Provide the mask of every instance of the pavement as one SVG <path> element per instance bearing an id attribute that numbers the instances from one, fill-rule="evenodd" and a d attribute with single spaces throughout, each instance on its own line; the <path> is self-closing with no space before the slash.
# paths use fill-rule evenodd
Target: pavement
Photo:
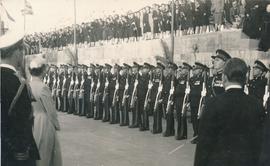
<path id="1" fill-rule="evenodd" d="M 87 119 L 86 117 L 81 117 L 60 112 L 58 112 L 58 117 L 61 127 L 61 131 L 58 132 L 58 136 L 60 141 L 63 161 L 63 166 L 192 166 L 194 158 L 195 145 L 191 144 L 186 140 L 175 140 L 174 137 L 164 137 L 160 134 L 153 134 L 149 131 L 141 131 L 137 128 L 133 129 L 126 127 L 121 127 L 117 124 L 112 125 L 108 123 L 101 122 L 100 120 Z M 190 123 L 188 123 L 189 139 L 192 138 L 192 134 L 193 134 Z"/>

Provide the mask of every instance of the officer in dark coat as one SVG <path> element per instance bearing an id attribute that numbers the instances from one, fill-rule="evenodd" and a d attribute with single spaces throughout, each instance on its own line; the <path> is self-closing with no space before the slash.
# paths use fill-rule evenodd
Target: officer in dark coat
<path id="1" fill-rule="evenodd" d="M 63 102 L 62 110 L 63 112 L 67 112 L 68 108 L 68 100 L 67 96 L 69 84 L 68 79 L 68 67 L 69 66 L 65 65 L 64 66 L 63 81 L 61 94 Z"/>
<path id="2" fill-rule="evenodd" d="M 174 114 L 175 96 L 175 89 L 176 83 L 175 70 L 178 68 L 177 65 L 171 62 L 170 62 L 167 67 L 168 69 L 168 74 L 165 78 L 164 85 L 164 91 L 165 99 L 163 103 L 164 103 L 164 114 L 163 114 L 165 122 L 165 126 L 162 127 L 164 127 L 163 134 L 164 137 L 173 136 L 175 135 L 174 124 Z"/>
<path id="3" fill-rule="evenodd" d="M 102 77 L 104 77 L 103 81 L 104 79 L 104 84 L 103 101 L 102 99 L 103 107 L 103 112 L 102 121 L 105 122 L 109 121 L 110 119 L 110 112 L 111 102 L 112 102 L 110 98 L 110 86 L 112 77 L 111 70 L 112 66 L 106 63 L 105 66 L 104 76 Z"/>
<path id="4" fill-rule="evenodd" d="M 265 87 L 267 83 L 267 78 L 266 80 L 265 75 L 268 70 L 268 69 L 265 64 L 261 61 L 260 60 L 256 60 L 254 63 L 253 70 L 253 79 L 249 81 L 249 94 L 255 97 L 261 101 L 262 102 L 263 102 L 263 98 L 265 91 Z"/>
<path id="5" fill-rule="evenodd" d="M 79 113 L 80 111 L 79 115 L 81 116 L 85 116 L 86 114 L 86 105 L 87 107 L 85 100 L 86 102 L 86 91 L 90 89 L 88 88 L 87 90 L 86 87 L 87 72 L 87 68 L 89 68 L 85 65 L 82 65 L 81 74 L 81 80 L 80 87 L 79 100 L 80 108 Z"/>
<path id="6" fill-rule="evenodd" d="M 114 124 L 119 123 L 119 104 L 118 100 L 119 92 L 119 73 L 121 69 L 121 67 L 117 64 L 115 64 L 113 68 L 113 73 L 111 82 L 110 87 L 110 98 L 112 102 L 112 105 L 110 111 L 110 124 Z"/>
<path id="7" fill-rule="evenodd" d="M 70 77 L 70 81 L 68 93 L 69 107 L 68 114 L 72 114 L 75 110 L 75 102 L 73 96 L 75 92 L 74 93 L 75 79 L 76 81 L 75 69 L 76 69 L 74 65 L 72 68 L 71 76 Z"/>
<path id="8" fill-rule="evenodd" d="M 94 96 L 96 85 L 96 80 L 95 67 L 96 67 L 95 65 L 91 63 L 89 68 L 88 71 L 88 76 L 87 80 L 90 80 L 87 82 L 90 82 L 90 86 L 89 99 L 89 109 L 85 112 L 87 112 L 86 115 L 87 118 L 93 118 L 94 114 Z"/>
<path id="9" fill-rule="evenodd" d="M 131 101 L 131 97 L 134 90 L 134 84 L 136 80 L 136 77 L 138 74 L 141 66 L 138 63 L 134 62 L 133 61 L 132 72 L 132 73 L 130 77 L 130 88 L 129 86 L 130 92 L 129 91 L 130 97 L 130 103 Z M 138 127 L 137 120 L 138 122 L 138 116 L 137 111 L 138 113 L 138 107 L 136 103 L 136 106 L 134 108 L 130 108 L 129 119 L 130 121 L 129 128 L 134 128 Z"/>
<path id="10" fill-rule="evenodd" d="M 146 63 L 144 63 L 141 73 L 140 77 L 139 75 L 138 86 L 138 91 L 137 95 L 138 105 L 138 120 L 139 130 L 142 131 L 149 130 L 149 121 L 148 117 L 144 111 L 144 105 L 146 94 L 148 89 L 149 77 L 149 70 L 151 66 L 150 64 Z"/>
<path id="11" fill-rule="evenodd" d="M 256 99 L 245 94 L 243 88 L 246 80 L 246 76 L 248 68 L 244 61 L 238 58 L 233 58 L 226 63 L 223 73 L 224 75 L 223 80 L 225 91 L 223 94 L 209 99 L 206 104 L 205 109 L 200 119 L 198 142 L 196 149 L 194 166 L 253 166 L 257 165 L 260 153 L 262 136 L 262 124 L 261 117 L 263 110 L 262 104 Z"/>
<path id="12" fill-rule="evenodd" d="M 102 71 L 103 66 L 97 64 L 96 67 L 95 74 L 96 72 L 97 78 L 95 93 L 94 100 L 95 105 L 94 112 L 94 118 L 95 120 L 99 120 L 102 119 L 103 112 L 102 95 L 104 88 L 103 74 Z"/>
<path id="13" fill-rule="evenodd" d="M 213 75 L 208 82 L 208 86 L 209 96 L 213 97 L 214 96 L 224 93 L 225 90 L 224 89 L 222 82 L 222 74 L 223 68 L 227 60 L 229 60 L 231 57 L 227 52 L 221 49 L 217 49 L 219 50 L 216 50 L 216 55 L 211 57 L 213 60 Z"/>
<path id="14" fill-rule="evenodd" d="M 201 64 L 203 63 L 195 62 L 195 65 L 192 71 L 193 76 L 192 77 L 190 80 L 190 89 L 191 87 L 190 96 L 190 100 L 191 118 L 192 124 L 194 133 L 193 136 L 194 137 L 198 135 L 198 117 L 197 117 L 199 106 L 201 95 L 202 88 L 204 79 L 203 78 L 203 72 L 205 69 L 205 65 Z M 193 143 L 197 143 L 197 140 L 195 139 L 191 142 Z"/>
<path id="15" fill-rule="evenodd" d="M 11 29 L 9 33 L 5 34 L 0 37 L 0 47 L 1 61 L 0 65 L 1 75 L 1 166 L 36 166 L 36 160 L 39 160 L 40 156 L 34 139 L 32 130 L 33 126 L 33 113 L 31 108 L 31 104 L 32 100 L 28 90 L 28 86 L 26 82 L 22 76 L 19 76 L 16 69 L 22 69 L 23 65 L 23 50 L 26 46 L 23 40 L 23 33 L 19 33 L 19 31 L 14 31 L 14 34 Z M 18 93 L 17 101 L 13 100 Z M 21 88 L 21 92 L 19 95 L 18 92 Z"/>
<path id="16" fill-rule="evenodd" d="M 121 71 L 119 83 L 120 83 L 119 91 L 119 95 L 120 107 L 120 126 L 128 126 L 129 124 L 129 114 L 128 116 L 129 110 L 129 102 L 123 103 L 124 98 L 127 97 L 126 99 L 128 99 L 125 101 L 128 101 L 129 93 L 129 89 L 126 90 L 126 91 L 128 95 L 124 95 L 126 83 L 128 81 L 129 69 L 132 67 L 125 63 L 124 63 Z"/>
<path id="17" fill-rule="evenodd" d="M 150 129 L 153 134 L 160 133 L 162 132 L 162 112 L 163 114 L 162 108 L 163 110 L 162 103 L 162 98 L 164 97 L 163 90 L 164 79 L 163 72 L 165 68 L 165 66 L 161 63 L 158 62 L 153 77 L 153 90 L 152 88 L 153 93 L 153 97 L 152 99 L 154 103 L 153 118 L 153 124 Z"/>
<path id="18" fill-rule="evenodd" d="M 179 66 L 180 70 L 180 74 L 178 78 L 177 79 L 176 83 L 175 100 L 175 111 L 174 116 L 175 122 L 174 120 L 175 130 L 175 137 L 177 140 L 186 139 L 187 137 L 187 122 L 186 118 L 184 119 L 181 118 L 182 114 L 181 115 L 185 93 L 187 86 L 187 81 L 189 73 L 192 68 L 188 63 L 183 63 L 183 67 L 181 69 Z M 181 124 L 183 124 L 182 128 L 184 129 L 183 131 L 183 135 L 181 135 Z M 182 121 L 184 122 L 181 122 Z"/>

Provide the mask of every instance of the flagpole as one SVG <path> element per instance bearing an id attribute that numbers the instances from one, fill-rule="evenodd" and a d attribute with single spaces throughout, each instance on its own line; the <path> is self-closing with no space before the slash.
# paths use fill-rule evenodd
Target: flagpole
<path id="1" fill-rule="evenodd" d="M 76 35 L 76 0 L 74 0 L 74 46 L 75 58 L 74 56 L 75 62 L 74 62 L 76 66 L 78 63 L 78 57 L 77 50 Z"/>
<path id="2" fill-rule="evenodd" d="M 24 13 L 24 33 L 25 35 L 26 27 L 26 15 Z"/>
<path id="3" fill-rule="evenodd" d="M 172 10 L 171 15 L 172 13 L 171 22 L 171 60 L 173 63 L 174 59 L 174 0 L 172 0 L 172 2 L 171 9 L 172 7 L 171 12 Z"/>

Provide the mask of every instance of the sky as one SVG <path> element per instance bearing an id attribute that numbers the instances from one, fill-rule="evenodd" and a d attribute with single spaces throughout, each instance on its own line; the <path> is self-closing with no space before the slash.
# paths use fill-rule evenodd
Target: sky
<path id="1" fill-rule="evenodd" d="M 33 11 L 33 15 L 26 15 L 26 33 L 41 32 L 52 31 L 50 30 L 58 29 L 67 25 L 72 25 L 74 22 L 74 0 L 27 0 L 32 6 Z M 166 3 L 170 0 L 76 0 L 77 19 L 77 23 L 79 23 L 108 15 L 113 13 L 122 14 L 126 13 L 131 10 L 132 11 L 136 11 L 140 9 L 145 6 L 149 5 L 150 6 L 155 3 L 159 4 Z M 23 17 L 20 11 L 24 6 L 24 0 L 2 0 L 3 4 L 11 16 L 16 20 L 23 22 Z"/>

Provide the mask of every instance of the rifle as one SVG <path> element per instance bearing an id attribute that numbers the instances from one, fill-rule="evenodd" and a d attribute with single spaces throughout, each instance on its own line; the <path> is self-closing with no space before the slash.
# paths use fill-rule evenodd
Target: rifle
<path id="1" fill-rule="evenodd" d="M 78 75 L 76 75 L 74 86 L 73 98 L 76 99 L 79 86 L 78 88 L 79 83 L 78 76 Z"/>
<path id="2" fill-rule="evenodd" d="M 248 86 L 250 75 L 250 69 L 251 71 L 250 66 L 248 66 L 247 78 L 246 83 L 244 87 L 244 91 L 248 96 L 249 93 Z"/>
<path id="3" fill-rule="evenodd" d="M 173 102 L 175 89 L 174 84 L 175 77 L 176 76 L 172 75 L 171 82 L 170 90 L 168 99 L 167 104 L 166 111 L 166 115 L 170 112 L 171 112 L 174 101 Z"/>
<path id="4" fill-rule="evenodd" d="M 79 90 L 80 90 L 79 93 L 79 98 L 82 99 L 84 98 L 84 82 L 85 80 L 83 75 L 82 77 L 81 84 Z"/>
<path id="5" fill-rule="evenodd" d="M 117 72 L 116 81 L 116 83 L 114 93 L 112 104 L 112 106 L 116 106 L 116 105 L 118 101 L 119 95 L 118 97 L 119 93 L 119 72 Z"/>
<path id="6" fill-rule="evenodd" d="M 100 95 L 99 92 L 100 94 L 99 90 L 100 91 L 101 82 L 100 81 L 101 77 L 100 79 L 101 75 L 100 72 L 98 76 L 98 81 L 95 93 L 94 97 L 94 101 L 95 103 L 98 99 Z"/>
<path id="7" fill-rule="evenodd" d="M 200 117 L 203 111 L 205 103 L 205 99 L 207 91 L 206 88 L 207 74 L 207 70 L 205 69 L 203 73 L 203 80 L 204 78 L 203 83 L 201 94 L 201 98 L 200 99 L 198 111 L 197 116 L 198 119 L 200 119 Z"/>
<path id="8" fill-rule="evenodd" d="M 265 87 L 265 91 L 263 99 L 263 105 L 266 110 L 269 109 L 267 107 L 267 103 L 269 99 L 269 94 L 270 96 L 269 92 L 270 94 L 269 90 L 270 84 L 270 71 L 268 71 L 267 83 Z M 270 68 L 270 65 L 269 66 Z"/>
<path id="9" fill-rule="evenodd" d="M 161 99 L 163 87 L 162 78 L 163 76 L 161 72 L 160 80 L 159 83 L 158 92 L 156 96 L 156 98 L 154 106 L 154 112 L 156 112 L 158 108 L 159 102 Z"/>
<path id="10" fill-rule="evenodd" d="M 74 82 L 74 77 L 72 74 L 71 81 L 69 87 L 68 94 L 68 98 L 71 98 L 73 95 L 73 90 L 74 86 L 73 88 Z"/>
<path id="11" fill-rule="evenodd" d="M 56 95 L 57 81 L 57 79 L 56 74 L 53 79 L 52 92 L 52 97 L 55 97 Z"/>
<path id="12" fill-rule="evenodd" d="M 43 82 L 46 86 L 47 84 L 48 76 L 47 72 L 43 79 Z"/>
<path id="13" fill-rule="evenodd" d="M 190 95 L 190 83 L 189 85 L 190 77 L 190 70 L 187 75 L 186 87 L 185 91 L 185 95 L 183 101 L 181 113 L 181 118 L 180 133 L 180 138 L 184 137 L 185 135 L 185 126 L 187 122 L 186 121 L 186 113 L 188 110 L 188 106 Z"/>
<path id="14" fill-rule="evenodd" d="M 128 96 L 129 82 L 129 75 L 127 72 L 126 84 L 125 82 L 125 87 L 123 95 L 122 106 L 124 106 L 127 100 Z"/>
<path id="15" fill-rule="evenodd" d="M 90 102 L 94 102 L 94 96 L 95 90 L 94 92 L 95 83 L 94 76 L 94 72 L 91 77 L 91 83 L 90 96 Z"/>
<path id="16" fill-rule="evenodd" d="M 106 78 L 105 85 L 103 95 L 102 103 L 105 103 L 105 101 L 108 95 L 109 82 L 108 78 L 109 76 L 109 72 L 107 76 L 104 77 L 106 77 L 105 80 Z"/>
<path id="17" fill-rule="evenodd" d="M 130 107 L 133 108 L 135 107 L 135 104 L 137 100 L 137 95 L 138 87 L 138 83 L 139 71 L 136 75 L 136 79 L 134 83 L 134 87 L 131 99 L 131 102 Z"/>
<path id="18" fill-rule="evenodd" d="M 152 77 L 153 79 L 153 73 L 151 72 L 149 81 L 148 86 L 148 88 L 146 96 L 144 103 L 144 110 L 146 110 L 149 106 L 149 101 L 151 100 L 151 96 L 152 92 L 153 82 Z"/>
<path id="19" fill-rule="evenodd" d="M 64 96 L 66 89 L 66 84 L 67 76 L 64 76 L 62 87 L 61 95 Z"/>
<path id="20" fill-rule="evenodd" d="M 56 96 L 59 97 L 60 95 L 60 90 L 61 92 L 60 87 L 60 73 L 58 76 L 56 90 Z"/>

